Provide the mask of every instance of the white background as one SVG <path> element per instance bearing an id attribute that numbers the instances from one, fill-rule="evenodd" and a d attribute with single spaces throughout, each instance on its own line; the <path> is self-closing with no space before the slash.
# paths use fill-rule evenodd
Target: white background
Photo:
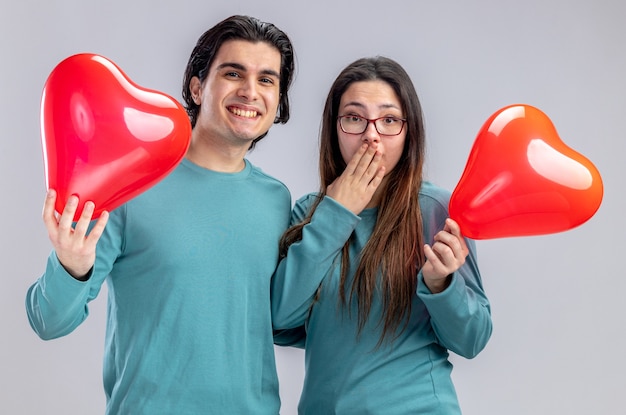
<path id="1" fill-rule="evenodd" d="M 605 195 L 598 213 L 580 227 L 553 235 L 477 241 L 483 281 L 492 305 L 495 333 L 485 350 L 472 361 L 453 356 L 455 382 L 465 415 L 566 414 L 623 414 L 626 385 L 626 327 L 624 261 L 626 244 L 624 240 L 626 198 L 624 194 L 626 95 L 626 2 L 614 0 L 341 1 L 318 0 L 305 3 L 289 0 L 218 2 L 191 0 L 109 0 L 3 1 L 0 17 L 0 114 L 1 264 L 3 268 L 0 295 L 0 414 L 101 414 L 105 405 L 100 375 L 104 333 L 105 295 L 92 302 L 90 318 L 68 337 L 47 342 L 38 339 L 28 325 L 24 309 L 25 291 L 43 270 L 51 246 L 40 217 L 45 189 L 39 127 L 39 107 L 44 81 L 57 63 L 76 52 L 96 52 L 114 61 L 138 84 L 180 98 L 183 71 L 195 41 L 206 29 L 231 14 L 248 14 L 273 22 L 289 34 L 296 48 L 298 71 L 292 94 L 292 118 L 286 126 L 276 126 L 249 158 L 288 185 L 294 199 L 317 188 L 317 137 L 324 98 L 338 71 L 357 57 L 381 54 L 398 60 L 412 76 L 425 109 L 428 143 L 427 178 L 451 190 L 458 182 L 474 139 L 483 122 L 500 107 L 522 102 L 542 109 L 551 118 L 564 142 L 594 162 L 604 179 Z M 277 352 L 284 415 L 294 414 L 303 378 L 303 353 L 298 350 L 279 348 Z"/>

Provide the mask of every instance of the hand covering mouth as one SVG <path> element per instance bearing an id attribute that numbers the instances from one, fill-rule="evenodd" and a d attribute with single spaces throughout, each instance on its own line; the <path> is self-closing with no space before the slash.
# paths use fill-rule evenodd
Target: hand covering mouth
<path id="1" fill-rule="evenodd" d="M 238 116 L 239 116 L 247 118 L 252 118 L 257 117 L 258 113 L 258 111 L 254 110 L 247 110 L 235 107 L 228 107 L 229 112 L 230 112 Z"/>

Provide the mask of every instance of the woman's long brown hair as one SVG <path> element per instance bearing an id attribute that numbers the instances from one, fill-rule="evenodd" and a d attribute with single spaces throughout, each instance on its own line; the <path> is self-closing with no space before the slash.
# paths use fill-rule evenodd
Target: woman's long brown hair
<path id="1" fill-rule="evenodd" d="M 402 105 L 406 120 L 406 138 L 402 156 L 393 170 L 387 174 L 388 178 L 378 210 L 377 222 L 370 238 L 361 252 L 359 264 L 351 286 L 347 287 L 347 276 L 350 266 L 349 249 L 350 239 L 345 244 L 342 251 L 340 289 L 340 302 L 344 307 L 356 298 L 358 309 L 358 328 L 359 334 L 368 320 L 374 296 L 381 295 L 383 312 L 379 324 L 383 324 L 379 345 L 387 338 L 393 340 L 405 329 L 410 317 L 412 300 L 417 288 L 417 272 L 425 261 L 422 250 L 423 240 L 423 228 L 418 196 L 421 185 L 425 147 L 425 138 L 422 109 L 412 81 L 404 69 L 396 62 L 388 58 L 378 56 L 360 59 L 347 66 L 339 75 L 333 84 L 327 98 L 323 114 L 320 137 L 320 188 L 319 197 L 304 220 L 288 229 L 281 240 L 281 254 L 286 255 L 289 246 L 302 238 L 302 228 L 310 222 L 312 215 L 325 194 L 328 186 L 344 171 L 346 164 L 341 155 L 338 144 L 337 121 L 340 100 L 345 91 L 354 82 L 381 80 L 392 86 Z"/>

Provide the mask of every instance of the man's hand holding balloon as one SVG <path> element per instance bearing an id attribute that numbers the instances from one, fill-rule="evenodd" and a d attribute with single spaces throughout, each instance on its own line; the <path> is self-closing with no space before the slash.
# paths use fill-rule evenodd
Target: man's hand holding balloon
<path id="1" fill-rule="evenodd" d="M 56 252 L 59 261 L 71 276 L 82 281 L 89 273 L 94 264 L 96 255 L 96 246 L 108 220 L 108 211 L 103 211 L 92 229 L 88 232 L 89 227 L 95 208 L 94 203 L 90 201 L 84 202 L 84 208 L 74 227 L 73 222 L 79 203 L 78 197 L 74 195 L 70 196 L 60 216 L 54 211 L 57 198 L 56 190 L 50 189 L 46 196 L 43 211 L 43 220 L 48 232 L 50 240 Z"/>
<path id="2" fill-rule="evenodd" d="M 43 219 L 59 261 L 74 278 L 85 279 L 94 265 L 96 245 L 108 220 L 108 211 L 112 210 L 151 187 L 172 171 L 184 156 L 190 143 L 191 125 L 185 110 L 175 99 L 161 92 L 141 87 L 135 83 L 113 62 L 96 54 L 83 53 L 70 56 L 58 64 L 50 74 L 44 87 L 41 105 L 41 125 L 44 166 L 48 191 L 43 210 Z M 99 218 L 90 232 L 90 220 Z"/>

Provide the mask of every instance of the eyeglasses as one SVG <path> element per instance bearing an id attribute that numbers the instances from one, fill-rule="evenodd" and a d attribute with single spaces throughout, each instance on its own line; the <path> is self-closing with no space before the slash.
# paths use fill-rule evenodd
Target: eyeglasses
<path id="1" fill-rule="evenodd" d="M 382 117 L 374 119 L 369 119 L 354 115 L 345 115 L 337 117 L 342 131 L 348 134 L 362 134 L 367 130 L 369 123 L 373 123 L 378 134 L 388 136 L 392 136 L 399 135 L 402 131 L 406 120 L 389 116 Z"/>

